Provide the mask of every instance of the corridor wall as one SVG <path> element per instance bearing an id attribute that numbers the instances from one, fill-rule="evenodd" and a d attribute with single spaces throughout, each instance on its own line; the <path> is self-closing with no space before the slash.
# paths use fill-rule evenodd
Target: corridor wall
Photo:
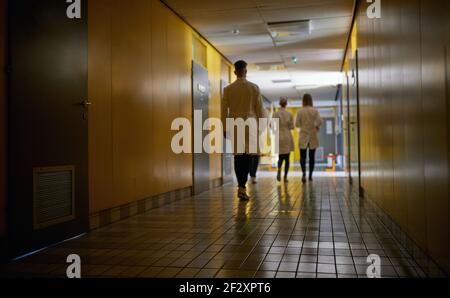
<path id="1" fill-rule="evenodd" d="M 213 51 L 211 47 L 208 47 L 207 54 L 207 65 L 209 72 L 209 79 L 211 83 L 212 92 L 211 93 L 210 100 L 209 113 L 210 117 L 221 119 L 221 64 L 222 63 L 221 59 L 220 54 L 215 51 Z M 220 179 L 222 176 L 222 154 L 216 153 L 210 155 L 210 176 L 211 180 Z"/>
<path id="2" fill-rule="evenodd" d="M 6 123 L 7 119 L 6 90 L 6 23 L 7 19 L 6 6 L 6 0 L 0 0 L 0 259 L 2 255 L 3 238 L 6 234 L 6 173 L 7 153 L 6 146 L 7 142 Z"/>
<path id="3" fill-rule="evenodd" d="M 146 198 L 192 186 L 192 156 L 188 154 L 176 155 L 171 151 L 171 139 L 176 132 L 171 130 L 171 122 L 178 117 L 192 118 L 191 78 L 192 38 L 196 33 L 182 20 L 158 0 L 132 0 L 128 1 L 110 0 L 90 0 L 89 5 L 89 98 L 92 103 L 89 113 L 90 212 L 93 213 L 135 202 Z M 208 68 L 213 89 L 210 104 L 212 115 L 220 115 L 220 93 L 221 55 L 208 45 Z M 212 158 L 211 179 L 220 177 L 221 165 L 218 158 Z"/>
<path id="4" fill-rule="evenodd" d="M 360 1 L 357 19 L 359 67 L 362 185 L 368 197 L 374 200 L 413 241 L 446 271 L 450 273 L 450 208 L 449 185 L 449 134 L 448 55 L 450 40 L 448 35 L 450 6 L 448 1 L 394 0 L 384 0 L 382 7 L 382 16 L 379 20 L 367 18 L 365 1 Z M 424 260 L 424 266 L 432 273 L 437 270 L 433 264 Z"/>

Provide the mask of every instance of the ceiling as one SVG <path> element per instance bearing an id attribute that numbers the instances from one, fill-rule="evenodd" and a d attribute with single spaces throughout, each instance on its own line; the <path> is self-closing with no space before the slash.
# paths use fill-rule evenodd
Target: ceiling
<path id="1" fill-rule="evenodd" d="M 341 81 L 340 69 L 352 18 L 353 4 L 354 0 L 197 0 L 164 0 L 166 4 L 179 14 L 214 45 L 223 54 L 232 61 L 243 59 L 249 63 L 249 80 L 259 85 L 264 96 L 271 100 L 276 101 L 283 96 L 295 101 L 300 99 L 305 92 L 310 92 L 317 101 L 329 101 L 335 98 L 336 86 Z M 293 36 L 287 36 L 284 32 L 279 33 L 269 30 L 268 23 L 300 21 L 309 20 L 309 30 L 298 32 Z M 287 81 L 274 83 L 274 80 Z"/>

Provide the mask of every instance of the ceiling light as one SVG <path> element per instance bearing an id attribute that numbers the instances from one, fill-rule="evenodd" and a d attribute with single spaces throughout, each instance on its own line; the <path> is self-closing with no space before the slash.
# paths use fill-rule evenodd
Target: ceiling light
<path id="1" fill-rule="evenodd" d="M 288 83 L 292 83 L 292 80 L 288 79 L 282 79 L 278 80 L 273 80 L 271 81 L 275 84 Z"/>
<path id="2" fill-rule="evenodd" d="M 315 84 L 311 84 L 307 85 L 306 84 L 304 85 L 297 85 L 296 84 L 295 89 L 300 90 L 304 90 L 315 89 L 319 87 L 319 86 Z"/>

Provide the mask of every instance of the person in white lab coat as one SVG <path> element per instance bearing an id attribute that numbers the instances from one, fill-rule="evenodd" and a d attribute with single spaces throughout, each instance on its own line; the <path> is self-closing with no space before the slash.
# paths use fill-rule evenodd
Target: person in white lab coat
<path id="1" fill-rule="evenodd" d="M 292 114 L 286 110 L 288 101 L 285 97 L 280 100 L 280 110 L 273 115 L 273 119 L 279 119 L 279 156 L 278 167 L 277 180 L 281 182 L 281 172 L 284 161 L 285 167 L 284 178 L 284 182 L 288 183 L 288 178 L 287 180 L 290 164 L 290 156 L 291 152 L 295 150 L 294 143 L 291 131 L 295 128 L 294 125 L 294 120 Z"/>
<path id="2" fill-rule="evenodd" d="M 299 140 L 301 155 L 301 161 L 300 159 L 303 175 L 302 182 L 306 183 L 306 161 L 308 148 L 309 150 L 309 180 L 312 181 L 315 164 L 315 154 L 316 150 L 319 146 L 318 133 L 323 122 L 317 109 L 313 108 L 313 100 L 311 94 L 305 94 L 303 97 L 303 106 L 298 112 L 296 119 L 296 127 L 300 129 L 300 142 Z"/>
<path id="3" fill-rule="evenodd" d="M 241 119 L 245 120 L 252 118 L 258 123 L 259 119 L 267 117 L 263 104 L 259 87 L 246 79 L 247 73 L 247 62 L 240 60 L 235 63 L 235 75 L 238 77 L 236 81 L 224 89 L 222 105 L 222 122 L 225 128 L 224 132 L 225 136 L 230 128 L 226 127 L 226 118 Z M 234 145 L 233 151 L 234 155 L 235 171 L 239 185 L 238 190 L 238 197 L 242 200 L 249 200 L 250 198 L 246 190 L 246 186 L 250 170 L 252 158 L 260 152 L 250 152 L 252 148 L 249 144 L 253 136 L 250 136 L 251 130 L 250 133 L 244 133 L 245 137 L 245 148 L 244 152 L 239 152 L 237 145 L 239 141 L 235 138 L 232 142 Z M 237 136 L 239 135 L 236 131 L 233 135 Z"/>

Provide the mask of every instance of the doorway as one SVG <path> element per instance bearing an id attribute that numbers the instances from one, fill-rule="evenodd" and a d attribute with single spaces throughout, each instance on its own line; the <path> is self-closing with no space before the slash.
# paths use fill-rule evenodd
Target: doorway
<path id="1" fill-rule="evenodd" d="M 233 154 L 231 153 L 226 149 L 231 147 L 231 142 L 229 139 L 223 138 L 223 144 L 222 165 L 222 170 L 223 184 L 225 184 L 233 182 L 234 165 L 233 164 Z M 228 85 L 227 81 L 221 80 L 221 98 L 223 98 L 223 94 L 224 90 Z M 226 111 L 222 111 L 223 114 Z"/>
<path id="2" fill-rule="evenodd" d="M 350 67 L 349 72 L 347 75 L 347 128 L 348 151 L 347 159 L 348 165 L 347 169 L 349 173 L 350 182 L 357 187 L 360 196 L 364 196 L 361 180 L 360 131 L 360 110 L 359 87 L 358 51 L 357 49 L 354 55 L 349 61 Z"/>
<path id="3" fill-rule="evenodd" d="M 88 230 L 89 199 L 88 194 L 88 147 L 87 48 L 87 1 L 82 1 L 82 19 L 69 19 L 66 14 L 68 4 L 64 1 L 50 1 L 16 0 L 8 2 L 9 27 L 9 87 L 8 106 L 9 118 L 8 147 L 9 153 L 8 178 L 8 217 L 10 256 L 15 257 L 78 235 Z"/>
<path id="4" fill-rule="evenodd" d="M 210 90 L 208 74 L 208 70 L 202 66 L 193 61 L 192 70 L 192 79 L 193 113 L 194 117 L 201 116 L 202 121 L 201 125 L 209 116 L 209 94 Z M 210 159 L 208 153 L 204 152 L 203 148 L 196 148 L 200 150 L 194 150 L 193 159 L 193 184 L 194 194 L 199 194 L 205 191 L 209 190 L 210 170 Z M 202 144 L 208 133 L 207 131 L 203 130 L 203 127 L 195 127 L 195 124 L 193 128 L 194 129 L 193 133 L 194 139 L 201 139 L 193 143 Z"/>

